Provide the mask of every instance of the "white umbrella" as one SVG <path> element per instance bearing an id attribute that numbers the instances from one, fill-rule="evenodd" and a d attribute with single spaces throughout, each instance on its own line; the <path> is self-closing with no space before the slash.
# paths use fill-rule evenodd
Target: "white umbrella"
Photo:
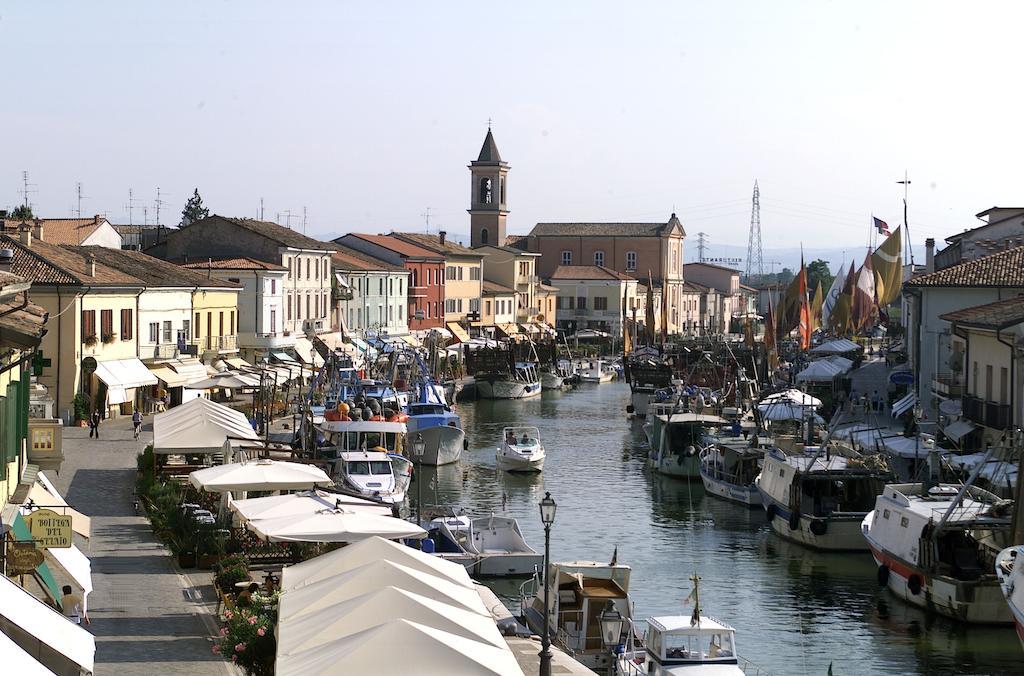
<path id="1" fill-rule="evenodd" d="M 768 395 L 761 399 L 759 405 L 783 403 L 792 403 L 805 406 L 811 406 L 816 408 L 822 406 L 821 400 L 797 389 L 789 389 L 784 391 Z"/>
<path id="2" fill-rule="evenodd" d="M 771 403 L 767 404 L 760 404 L 758 408 L 762 415 L 762 418 L 767 421 L 779 421 L 790 420 L 801 421 L 806 419 L 810 415 L 816 423 L 820 423 L 824 422 L 820 416 L 813 412 L 813 407 L 809 406 L 803 406 L 792 403 Z"/>
<path id="3" fill-rule="evenodd" d="M 189 480 L 196 488 L 212 492 L 239 491 L 264 491 L 310 489 L 316 486 L 330 486 L 334 483 L 324 471 L 312 465 L 263 459 L 253 461 L 227 464 L 196 470 L 189 475 Z"/>
<path id="4" fill-rule="evenodd" d="M 397 518 L 335 509 L 328 509 L 304 516 L 288 516 L 269 519 L 256 519 L 248 522 L 247 527 L 262 539 L 274 542 L 292 542 L 345 543 L 356 542 L 373 537 L 381 537 L 389 539 L 414 538 L 424 538 L 427 534 L 425 530 L 417 525 Z"/>
<path id="5" fill-rule="evenodd" d="M 356 497 L 318 490 L 312 490 L 299 493 L 238 500 L 233 500 L 230 504 L 230 509 L 238 514 L 243 521 L 284 517 L 295 517 L 313 514 L 321 510 L 339 508 L 365 514 L 374 514 L 382 516 L 392 516 L 392 506 Z"/>

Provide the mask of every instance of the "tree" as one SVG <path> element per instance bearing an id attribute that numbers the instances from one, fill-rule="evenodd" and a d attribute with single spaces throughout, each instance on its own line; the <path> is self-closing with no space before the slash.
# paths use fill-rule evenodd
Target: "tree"
<path id="1" fill-rule="evenodd" d="M 184 227 L 209 216 L 209 209 L 203 206 L 202 199 L 196 187 L 193 195 L 189 198 L 182 212 L 182 218 L 180 223 L 180 227 Z"/>
<path id="2" fill-rule="evenodd" d="M 806 266 L 807 272 L 807 286 L 809 293 L 813 295 L 814 291 L 817 287 L 819 280 L 824 291 L 828 291 L 833 281 L 833 277 L 829 269 L 827 260 L 817 259 Z"/>
<path id="3" fill-rule="evenodd" d="M 32 220 L 34 217 L 31 206 L 27 205 L 19 205 L 10 212 L 10 219 L 15 220 L 22 220 L 20 221 Z"/>

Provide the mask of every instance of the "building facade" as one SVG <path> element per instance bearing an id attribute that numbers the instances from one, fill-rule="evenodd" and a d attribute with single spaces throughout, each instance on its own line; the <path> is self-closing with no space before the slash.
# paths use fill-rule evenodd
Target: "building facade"
<path id="1" fill-rule="evenodd" d="M 445 232 L 441 231 L 436 235 L 392 232 L 391 236 L 443 256 L 445 260 L 444 283 L 444 318 L 446 325 L 452 323 L 478 327 L 482 292 L 484 255 L 448 239 Z M 471 322 L 469 316 L 478 317 Z"/>
<path id="2" fill-rule="evenodd" d="M 551 285 L 558 288 L 556 307 L 557 328 L 569 334 L 582 329 L 594 329 L 621 336 L 623 314 L 629 315 L 637 300 L 637 279 L 604 267 L 596 266 L 569 266 L 557 267 L 550 279 Z"/>
<path id="3" fill-rule="evenodd" d="M 392 264 L 372 257 L 338 243 L 338 250 L 332 253 L 332 264 L 339 283 L 336 295 L 334 322 L 339 331 L 365 338 L 386 335 L 400 336 L 408 334 L 408 298 L 410 273 L 404 266 Z"/>

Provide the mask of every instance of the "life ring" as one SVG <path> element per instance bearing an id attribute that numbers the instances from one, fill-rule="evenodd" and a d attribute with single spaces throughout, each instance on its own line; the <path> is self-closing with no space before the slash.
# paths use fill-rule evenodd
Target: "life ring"
<path id="1" fill-rule="evenodd" d="M 694 457 L 697 453 L 697 448 L 693 445 L 688 445 L 684 450 L 684 455 L 687 457 Z"/>
<path id="2" fill-rule="evenodd" d="M 788 522 L 789 529 L 794 531 L 800 529 L 800 516 L 799 512 L 793 511 L 790 515 Z"/>
<path id="3" fill-rule="evenodd" d="M 811 521 L 809 525 L 809 529 L 811 533 L 819 537 L 824 535 L 827 531 L 827 521 L 816 519 Z"/>
<path id="4" fill-rule="evenodd" d="M 404 414 L 399 414 L 397 417 L 397 422 L 406 422 L 410 419 L 408 415 L 403 413 Z"/>
<path id="5" fill-rule="evenodd" d="M 916 574 L 912 574 L 907 581 L 907 587 L 911 594 L 916 596 L 920 593 L 923 585 L 923 581 L 920 575 Z"/>
<path id="6" fill-rule="evenodd" d="M 766 512 L 769 522 L 773 520 L 776 515 L 776 509 L 775 505 L 768 505 L 766 508 Z"/>
<path id="7" fill-rule="evenodd" d="M 887 586 L 889 578 L 890 572 L 889 567 L 884 564 L 878 567 L 877 574 L 877 581 L 879 586 L 883 587 Z"/>

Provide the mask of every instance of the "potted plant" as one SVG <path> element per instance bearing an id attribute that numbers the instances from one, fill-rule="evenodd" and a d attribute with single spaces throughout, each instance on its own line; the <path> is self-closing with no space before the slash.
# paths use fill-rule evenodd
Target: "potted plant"
<path id="1" fill-rule="evenodd" d="M 79 426 L 84 426 L 88 417 L 88 404 L 84 394 L 78 392 L 72 400 L 75 422 Z"/>
<path id="2" fill-rule="evenodd" d="M 237 583 L 250 580 L 251 576 L 248 570 L 244 564 L 236 564 L 236 565 L 224 568 L 214 575 L 214 580 L 215 586 L 226 592 L 235 592 Z"/>
<path id="3" fill-rule="evenodd" d="M 116 338 L 115 334 L 111 333 L 103 335 L 102 340 L 104 344 L 110 344 L 114 342 Z"/>
<path id="4" fill-rule="evenodd" d="M 98 339 L 96 334 L 90 334 L 85 337 L 84 342 L 86 346 L 91 347 L 97 346 Z"/>

